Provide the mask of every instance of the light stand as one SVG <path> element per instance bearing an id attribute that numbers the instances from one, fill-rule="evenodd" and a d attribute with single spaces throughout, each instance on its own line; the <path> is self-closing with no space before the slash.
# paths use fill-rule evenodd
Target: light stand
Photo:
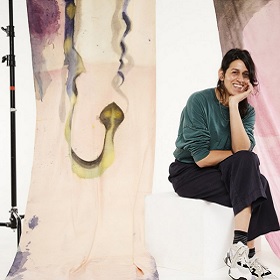
<path id="1" fill-rule="evenodd" d="M 17 203 L 17 187 L 16 164 L 16 118 L 15 95 L 15 67 L 16 65 L 14 51 L 14 39 L 15 35 L 13 23 L 13 0 L 9 0 L 9 26 L 6 28 L 0 27 L 6 33 L 9 38 L 10 48 L 10 54 L 2 57 L 2 63 L 6 62 L 8 67 L 10 68 L 10 120 L 11 142 L 11 204 L 10 217 L 9 222 L 1 222 L 0 226 L 10 227 L 12 229 L 17 229 L 17 241 L 19 245 L 21 233 L 21 220 L 24 216 L 18 214 Z"/>

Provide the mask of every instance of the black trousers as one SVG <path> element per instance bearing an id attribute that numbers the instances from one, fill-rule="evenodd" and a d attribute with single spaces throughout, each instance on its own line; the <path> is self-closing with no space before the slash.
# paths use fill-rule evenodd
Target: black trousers
<path id="1" fill-rule="evenodd" d="M 187 164 L 176 160 L 169 166 L 169 180 L 172 184 L 175 191 L 181 197 L 201 199 L 211 202 L 217 203 L 228 207 L 232 207 L 235 215 L 245 208 L 251 205 L 252 209 L 252 213 L 248 231 L 248 241 L 252 240 L 261 235 L 280 229 L 278 218 L 275 211 L 268 182 L 264 176 L 260 174 L 258 157 L 255 153 L 248 151 L 239 151 L 226 159 L 214 167 L 199 168 L 195 163 Z"/>

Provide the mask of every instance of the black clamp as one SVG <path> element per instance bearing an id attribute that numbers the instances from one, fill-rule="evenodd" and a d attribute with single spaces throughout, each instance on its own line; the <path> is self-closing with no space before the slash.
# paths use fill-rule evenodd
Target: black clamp
<path id="1" fill-rule="evenodd" d="M 2 30 L 6 33 L 8 37 L 15 37 L 15 35 L 14 26 L 7 26 L 7 28 L 1 27 Z"/>

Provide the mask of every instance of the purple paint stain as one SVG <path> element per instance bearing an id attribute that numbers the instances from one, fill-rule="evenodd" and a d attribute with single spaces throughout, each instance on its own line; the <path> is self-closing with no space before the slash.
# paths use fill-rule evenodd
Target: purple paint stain
<path id="1" fill-rule="evenodd" d="M 29 228 L 33 230 L 37 225 L 38 227 L 39 218 L 37 216 L 33 216 L 32 219 L 29 220 L 28 224 Z"/>
<path id="2" fill-rule="evenodd" d="M 15 276 L 25 271 L 24 265 L 26 262 L 30 253 L 28 252 L 24 252 L 18 251 L 15 257 L 14 261 L 8 274 L 8 276 Z"/>
<path id="3" fill-rule="evenodd" d="M 27 0 L 27 7 L 30 33 L 34 36 L 41 39 L 57 32 L 59 28 L 60 13 L 58 3 L 58 1 L 54 0 Z"/>

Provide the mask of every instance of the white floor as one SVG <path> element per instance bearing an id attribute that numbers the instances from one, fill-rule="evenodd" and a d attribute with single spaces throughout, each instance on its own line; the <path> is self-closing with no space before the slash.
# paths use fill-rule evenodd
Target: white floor
<path id="1" fill-rule="evenodd" d="M 158 267 L 159 277 L 160 280 L 221 280 L 232 279 L 228 275 L 228 269 L 226 266 L 221 269 L 217 270 L 206 275 L 197 274 L 197 275 L 185 273 L 186 272 L 179 271 Z M 267 242 L 265 238 L 261 238 L 261 251 L 256 254 L 258 254 L 258 258 L 262 260 L 265 265 L 270 268 L 270 269 L 276 277 L 275 279 L 280 279 L 280 259 L 276 257 L 276 256 L 272 251 Z"/>
<path id="2" fill-rule="evenodd" d="M 4 280 L 10 268 L 17 249 L 16 242 L 16 232 L 14 232 L 8 228 L 4 228 L 0 227 L 1 238 L 0 243 L 0 279 Z M 227 267 L 218 270 L 213 272 L 206 275 L 197 275 L 189 274 L 184 272 L 158 267 L 159 277 L 160 280 L 221 280 L 232 279 L 227 275 L 228 271 Z M 270 248 L 265 238 L 262 238 L 261 243 L 261 250 L 258 254 L 259 258 L 269 267 L 276 277 L 280 278 L 280 259 L 277 258 Z"/>

